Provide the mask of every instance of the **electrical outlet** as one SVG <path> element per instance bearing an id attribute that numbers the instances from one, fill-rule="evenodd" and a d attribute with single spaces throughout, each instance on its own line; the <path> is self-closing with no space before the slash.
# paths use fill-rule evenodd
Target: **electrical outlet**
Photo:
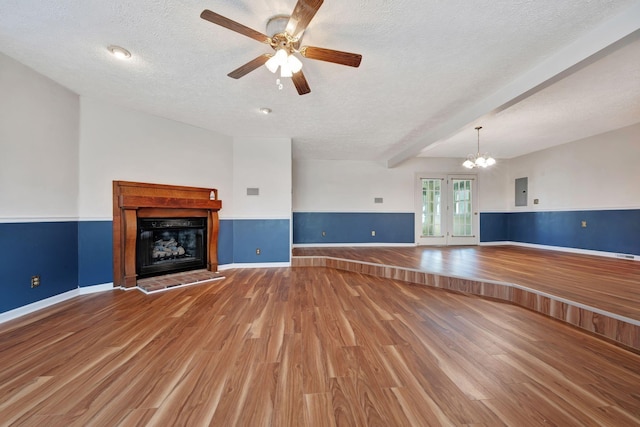
<path id="1" fill-rule="evenodd" d="M 324 231 L 322 231 L 322 236 L 325 237 L 326 236 L 326 232 Z"/>
<path id="2" fill-rule="evenodd" d="M 587 226 L 587 222 L 586 220 L 582 220 L 581 222 L 581 226 L 582 228 L 586 228 Z"/>
<path id="3" fill-rule="evenodd" d="M 256 255 L 260 255 L 261 254 L 261 250 L 262 249 L 258 248 L 256 250 Z"/>
<path id="4" fill-rule="evenodd" d="M 35 275 L 31 277 L 31 288 L 35 288 L 40 286 L 41 282 L 40 281 L 40 277 L 39 275 Z"/>
<path id="5" fill-rule="evenodd" d="M 371 232 L 371 236 L 374 236 L 375 238 L 376 234 L 375 230 L 372 230 Z"/>

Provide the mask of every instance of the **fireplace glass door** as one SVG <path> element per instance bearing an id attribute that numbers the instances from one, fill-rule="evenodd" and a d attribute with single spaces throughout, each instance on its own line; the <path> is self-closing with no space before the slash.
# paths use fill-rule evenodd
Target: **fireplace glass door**
<path id="1" fill-rule="evenodd" d="M 206 250 L 207 224 L 206 218 L 180 218 L 168 219 L 138 218 L 137 258 L 137 273 L 139 278 L 150 277 L 165 274 L 190 270 L 206 268 L 207 255 Z"/>

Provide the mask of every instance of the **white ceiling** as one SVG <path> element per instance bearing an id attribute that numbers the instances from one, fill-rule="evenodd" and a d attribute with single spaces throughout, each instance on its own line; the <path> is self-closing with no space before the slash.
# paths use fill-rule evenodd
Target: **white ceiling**
<path id="1" fill-rule="evenodd" d="M 270 50 L 268 46 L 201 19 L 199 15 L 206 8 L 264 33 L 270 16 L 291 13 L 297 0 L 240 0 L 218 1 L 164 0 L 57 1 L 0 0 L 0 51 L 83 96 L 92 97 L 233 136 L 292 137 L 296 158 L 377 160 L 393 166 L 413 156 L 462 157 L 475 150 L 476 125 L 482 125 L 481 148 L 498 158 L 510 158 L 640 122 L 640 0 L 447 0 L 326 0 L 305 32 L 303 44 L 363 54 L 362 64 L 358 69 L 302 58 L 311 93 L 300 97 L 289 80 L 282 91 L 277 89 L 274 76 L 263 66 L 237 81 L 226 76 L 229 71 Z M 134 55 L 130 61 L 117 61 L 106 49 L 113 44 L 127 48 Z M 268 116 L 258 114 L 259 107 L 270 107 L 274 112 Z"/>

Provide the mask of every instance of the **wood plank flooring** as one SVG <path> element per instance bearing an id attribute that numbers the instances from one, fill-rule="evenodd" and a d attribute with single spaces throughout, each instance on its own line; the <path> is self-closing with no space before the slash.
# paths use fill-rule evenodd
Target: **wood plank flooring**
<path id="1" fill-rule="evenodd" d="M 474 247 L 332 248 L 296 248 L 291 261 L 293 267 L 328 267 L 476 295 L 508 302 L 573 325 L 640 354 L 640 262 L 510 246 Z"/>
<path id="2" fill-rule="evenodd" d="M 413 284 L 325 268 L 225 270 L 225 279 L 148 295 L 135 291 L 115 291 L 79 297 L 13 321 L 0 325 L 0 426 L 200 426 L 438 426 L 442 425 L 511 426 L 636 426 L 640 424 L 640 357 L 561 323 L 516 306 Z"/>
<path id="3" fill-rule="evenodd" d="M 502 246 L 430 247 L 336 247 L 294 248 L 293 256 L 324 256 L 361 261 L 384 265 L 410 268 L 442 275 L 514 283 L 614 313 L 640 321 L 640 262 L 634 261 L 506 245 Z"/>

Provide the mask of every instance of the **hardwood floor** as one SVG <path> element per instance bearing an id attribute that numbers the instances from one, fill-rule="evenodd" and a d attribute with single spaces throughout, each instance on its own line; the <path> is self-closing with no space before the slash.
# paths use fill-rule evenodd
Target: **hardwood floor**
<path id="1" fill-rule="evenodd" d="M 201 425 L 230 426 L 437 426 L 441 425 L 516 426 L 552 425 L 565 426 L 633 426 L 640 424 L 640 356 L 592 337 L 562 323 L 512 305 L 408 283 L 325 268 L 225 270 L 225 279 L 146 296 L 139 291 L 115 291 L 79 297 L 0 326 L 0 425 L 32 426 Z"/>
<path id="2" fill-rule="evenodd" d="M 640 321 L 640 262 L 621 259 L 567 253 L 508 245 L 504 246 L 432 247 L 359 247 L 294 248 L 293 256 L 312 256 L 317 255 L 369 262 L 378 264 L 411 268 L 438 274 L 485 280 L 514 283 L 634 319 Z"/>
<path id="3" fill-rule="evenodd" d="M 481 296 L 511 303 L 570 324 L 631 350 L 640 354 L 640 262 L 510 246 L 498 246 L 482 247 L 463 247 L 296 248 L 293 253 L 292 267 L 328 267 Z"/>

